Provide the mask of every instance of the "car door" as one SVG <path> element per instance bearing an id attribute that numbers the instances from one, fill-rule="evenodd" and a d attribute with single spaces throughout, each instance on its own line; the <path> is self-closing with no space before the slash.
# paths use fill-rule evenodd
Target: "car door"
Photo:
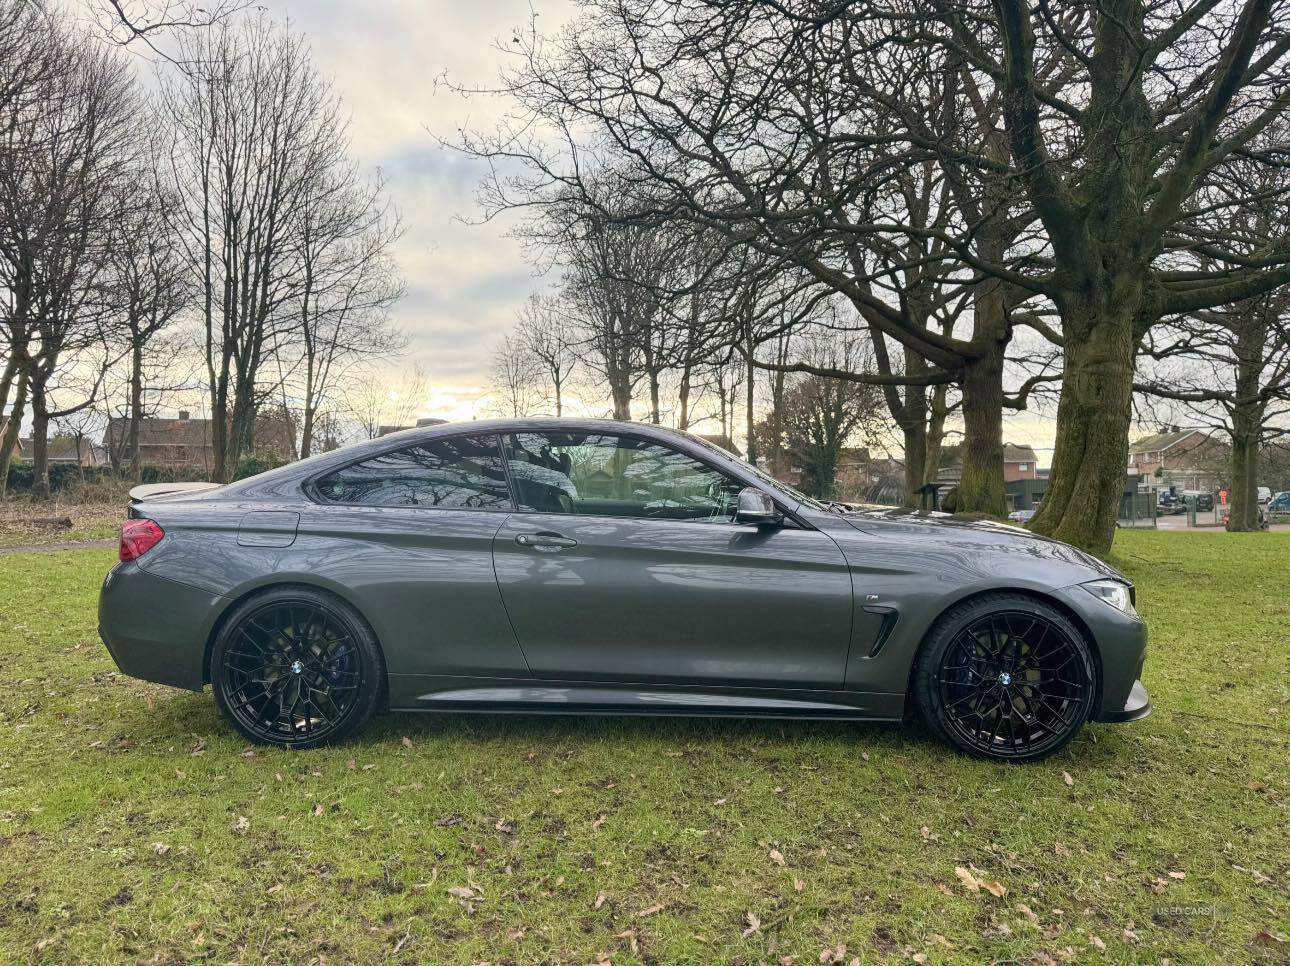
<path id="1" fill-rule="evenodd" d="M 404 687 L 416 689 L 416 676 L 518 676 L 528 672 L 503 607 L 492 566 L 492 539 L 513 507 L 497 437 L 491 433 L 429 438 L 348 464 L 312 480 L 310 494 L 321 504 L 303 514 L 292 558 L 306 562 L 311 573 L 350 594 L 378 633 L 390 671 L 392 695 Z"/>
<path id="2" fill-rule="evenodd" d="M 493 538 L 493 560 L 506 609 L 533 675 L 544 679 L 657 683 L 710 687 L 841 688 L 845 673 L 852 612 L 851 580 L 843 553 L 825 533 L 799 526 L 757 527 L 733 522 L 740 481 L 694 456 L 651 439 L 616 433 L 572 432 L 521 432 L 504 436 L 503 443 L 517 508 Z"/>

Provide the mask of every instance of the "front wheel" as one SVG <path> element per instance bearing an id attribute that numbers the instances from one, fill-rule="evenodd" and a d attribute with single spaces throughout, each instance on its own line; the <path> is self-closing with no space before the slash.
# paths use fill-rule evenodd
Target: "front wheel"
<path id="1" fill-rule="evenodd" d="M 305 587 L 283 587 L 257 594 L 239 605 L 224 623 L 211 654 L 211 679 L 218 708 L 241 733 L 257 742 L 298 749 L 309 748 L 335 741 L 362 728 L 379 707 L 386 672 L 379 646 L 366 622 L 344 602 L 327 593 Z"/>
<path id="2" fill-rule="evenodd" d="M 993 594 L 957 605 L 940 618 L 930 632 L 919 655 L 915 675 L 915 696 L 929 727 L 943 739 L 969 754 L 989 759 L 1023 762 L 1047 758 L 1069 742 L 1079 731 L 1091 712 L 1097 675 L 1092 654 L 1082 634 L 1060 610 L 1042 602 L 1020 594 Z"/>

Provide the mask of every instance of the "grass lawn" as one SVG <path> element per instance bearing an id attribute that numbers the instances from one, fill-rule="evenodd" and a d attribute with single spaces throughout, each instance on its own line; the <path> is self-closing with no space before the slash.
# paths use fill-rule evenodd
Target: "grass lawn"
<path id="1" fill-rule="evenodd" d="M 1146 675 L 1156 714 L 1132 726 L 1091 726 L 1061 755 L 1039 766 L 990 765 L 955 755 L 915 728 L 813 723 L 388 715 L 360 739 L 336 748 L 290 754 L 248 747 L 219 721 L 209 694 L 193 695 L 119 677 L 95 633 L 95 594 L 114 553 L 98 550 L 0 556 L 0 960 L 22 960 L 576 962 L 761 962 L 1051 960 L 1186 962 L 1214 959 L 1284 961 L 1290 954 L 1290 594 L 1290 536 L 1122 532 L 1115 558 L 1135 578 L 1152 637 Z M 1007 889 L 971 891 L 955 870 Z"/>

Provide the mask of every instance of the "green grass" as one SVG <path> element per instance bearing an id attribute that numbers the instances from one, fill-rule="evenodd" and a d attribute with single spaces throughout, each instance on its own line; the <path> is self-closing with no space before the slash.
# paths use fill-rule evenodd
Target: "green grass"
<path id="1" fill-rule="evenodd" d="M 1122 533 L 1116 558 L 1140 584 L 1140 603 L 1153 631 L 1146 675 L 1157 713 L 1133 726 L 1093 726 L 1057 758 L 1037 766 L 998 766 L 958 757 L 915 728 L 813 723 L 388 715 L 360 739 L 336 748 L 292 754 L 249 748 L 219 721 L 210 699 L 119 677 L 95 635 L 95 596 L 111 550 L 12 555 L 0 561 L 0 960 L 212 960 L 221 961 L 589 962 L 604 952 L 618 962 L 818 962 L 826 947 L 866 961 L 1095 960 L 1179 963 L 1213 959 L 1285 961 L 1290 888 L 1290 652 L 1284 636 L 1290 621 L 1290 538 L 1280 535 Z M 1008 888 L 1005 897 L 967 890 L 954 869 L 971 868 Z"/>

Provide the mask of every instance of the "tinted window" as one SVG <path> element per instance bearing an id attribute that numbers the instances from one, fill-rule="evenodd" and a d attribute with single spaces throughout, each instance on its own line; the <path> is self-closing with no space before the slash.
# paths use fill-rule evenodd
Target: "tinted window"
<path id="1" fill-rule="evenodd" d="M 321 478 L 315 486 L 326 500 L 340 503 L 389 506 L 424 506 L 454 508 L 509 508 L 511 503 L 497 439 L 491 436 L 468 436 L 434 440 L 392 452 L 345 467 Z"/>
<path id="2" fill-rule="evenodd" d="M 733 521 L 741 483 L 670 447 L 630 437 L 595 433 L 546 433 L 516 433 L 505 438 L 506 452 L 520 508 L 544 512 L 723 522 Z"/>

